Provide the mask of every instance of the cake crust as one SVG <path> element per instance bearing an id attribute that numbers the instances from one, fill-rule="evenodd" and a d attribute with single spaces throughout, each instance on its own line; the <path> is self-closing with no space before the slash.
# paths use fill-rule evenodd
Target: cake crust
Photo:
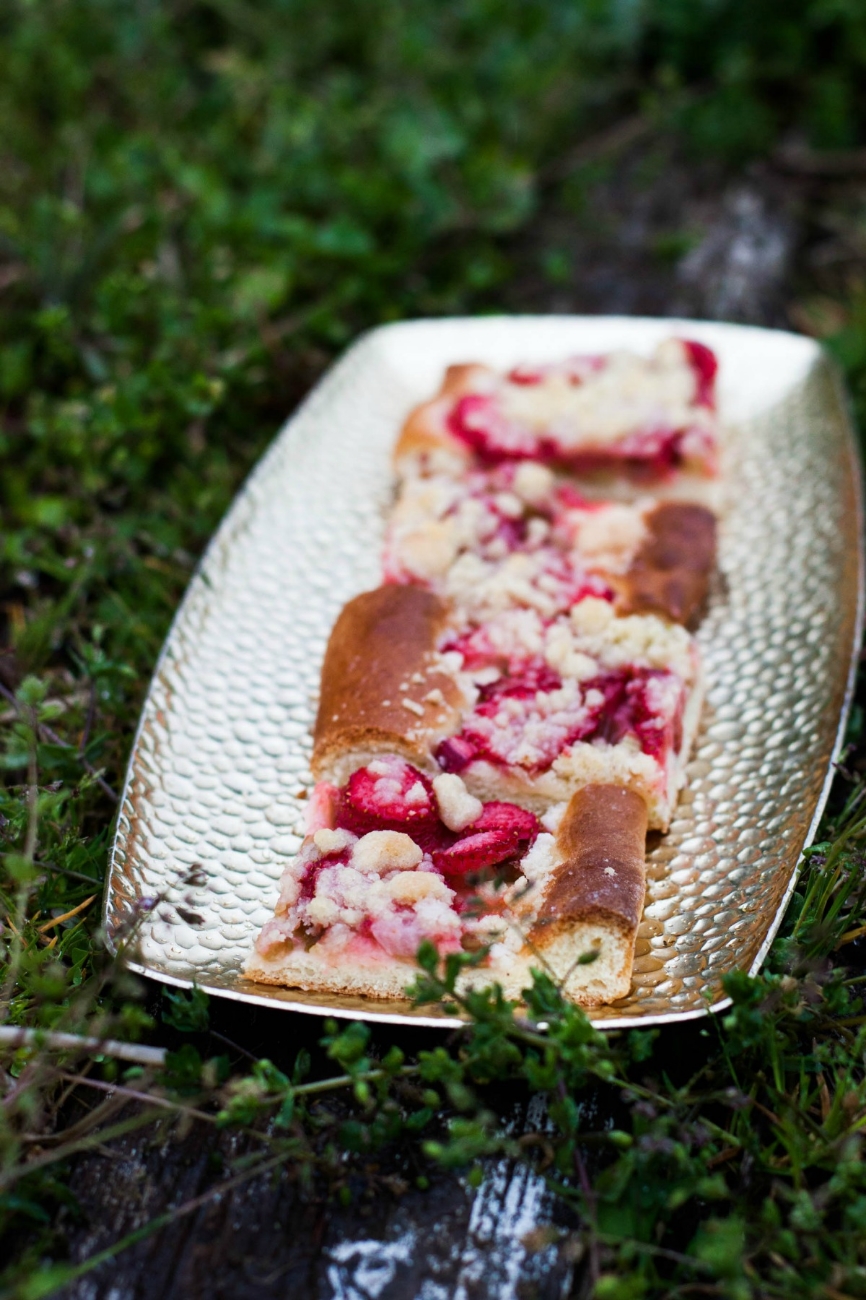
<path id="1" fill-rule="evenodd" d="M 322 670 L 320 702 L 314 729 L 312 768 L 315 777 L 342 783 L 346 769 L 360 756 L 386 751 L 399 754 L 426 771 L 438 771 L 430 756 L 438 741 L 458 728 L 465 701 L 456 678 L 437 666 L 436 644 L 450 617 L 447 604 L 435 594 L 413 585 L 386 585 L 357 596 L 342 609 L 329 639 Z"/>
<path id="2" fill-rule="evenodd" d="M 550 878 L 528 941 L 569 997 L 584 1006 L 604 1005 L 626 996 L 630 990 L 636 938 L 645 898 L 645 841 L 647 826 L 647 806 L 635 792 L 615 785 L 588 785 L 572 796 L 557 835 L 557 853 L 562 861 Z"/>
<path id="3" fill-rule="evenodd" d="M 573 794 L 557 833 L 557 848 L 561 861 L 545 894 L 542 911 L 533 931 L 533 940 L 543 947 L 557 928 L 581 921 L 595 920 L 604 921 L 629 931 L 636 929 L 642 913 L 645 893 L 645 844 L 647 829 L 647 808 L 638 794 L 622 786 L 597 784 L 586 786 Z"/>
<path id="4" fill-rule="evenodd" d="M 682 502 L 663 502 L 645 516 L 646 535 L 635 555 L 628 571 L 619 584 L 621 593 L 619 605 L 623 613 L 658 613 L 688 627 L 695 627 L 703 613 L 716 560 L 717 526 L 715 515 L 702 505 Z"/>
<path id="5" fill-rule="evenodd" d="M 449 431 L 447 421 L 453 403 L 488 378 L 491 373 L 487 367 L 474 363 L 449 365 L 439 391 L 434 398 L 420 404 L 411 411 L 402 428 L 393 452 L 393 464 L 399 475 L 418 467 L 424 472 L 439 469 L 460 470 L 469 466 L 473 459 L 472 451 Z"/>

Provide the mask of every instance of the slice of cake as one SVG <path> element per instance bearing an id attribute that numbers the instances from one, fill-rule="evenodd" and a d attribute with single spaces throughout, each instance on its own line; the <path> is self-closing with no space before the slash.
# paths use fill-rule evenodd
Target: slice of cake
<path id="1" fill-rule="evenodd" d="M 456 604 L 475 623 L 514 607 L 532 608 L 548 618 L 564 613 L 586 596 L 595 595 L 614 602 L 619 612 L 658 612 L 678 622 L 693 624 L 702 611 L 715 561 L 716 517 L 704 506 L 644 498 L 632 503 L 591 500 L 581 495 L 572 484 L 535 460 L 470 470 L 458 479 L 444 473 L 404 479 L 389 521 L 384 554 L 385 581 L 423 585 Z"/>
<path id="2" fill-rule="evenodd" d="M 476 626 L 435 594 L 413 586 L 389 585 L 355 598 L 342 610 L 326 650 L 312 764 L 315 777 L 342 786 L 350 773 L 384 752 L 399 754 L 426 773 L 458 772 L 473 794 L 484 799 L 507 799 L 537 811 L 568 800 L 583 784 L 619 784 L 638 793 L 646 801 L 651 827 L 667 828 L 699 717 L 701 698 L 700 662 L 695 642 L 686 630 L 651 614 L 617 617 L 609 600 L 586 596 L 567 614 L 548 621 L 531 608 L 512 608 Z"/>
<path id="3" fill-rule="evenodd" d="M 394 453 L 398 474 L 461 472 L 471 465 L 532 460 L 561 466 L 606 491 L 624 489 L 628 484 L 663 485 L 685 478 L 693 491 L 695 483 L 716 476 L 718 461 L 715 397 L 716 358 L 711 350 L 698 342 L 671 338 L 660 344 L 648 359 L 626 352 L 573 357 L 559 363 L 516 367 L 505 373 L 477 364 L 450 366 L 438 396 L 414 409 L 406 422 Z"/>
<path id="4" fill-rule="evenodd" d="M 274 918 L 263 927 L 245 972 L 256 981 L 382 998 L 400 998 L 417 973 L 415 956 L 422 941 L 432 941 L 441 954 L 467 950 L 479 954 L 480 964 L 465 973 L 463 985 L 500 982 L 509 995 L 518 996 L 529 980 L 532 967 L 549 972 L 575 1000 L 591 1006 L 623 996 L 628 992 L 636 931 L 643 905 L 646 813 L 640 798 L 615 787 L 597 786 L 581 791 L 551 831 L 530 812 L 503 801 L 483 804 L 469 794 L 459 776 L 443 774 L 432 780 L 396 755 L 384 755 L 354 772 L 343 788 L 320 784 L 312 801 L 309 830 L 298 856 L 284 869 Z"/>

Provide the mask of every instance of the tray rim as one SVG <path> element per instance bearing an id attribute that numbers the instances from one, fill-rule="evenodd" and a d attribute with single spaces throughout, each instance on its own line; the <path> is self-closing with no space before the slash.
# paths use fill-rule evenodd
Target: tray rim
<path id="1" fill-rule="evenodd" d="M 851 397 L 839 366 L 821 342 L 795 331 L 734 322 L 697 318 L 611 314 L 544 313 L 492 313 L 488 315 L 408 318 L 373 327 L 361 333 L 328 367 L 296 407 L 291 410 L 237 490 L 197 562 L 171 620 L 147 686 L 129 754 L 114 829 L 103 893 L 102 927 L 108 952 L 119 956 L 128 970 L 174 988 L 194 988 L 230 1001 L 303 1014 L 376 1023 L 433 1028 L 446 1031 L 468 1023 L 465 1016 L 379 1011 L 373 999 L 362 1009 L 293 1001 L 290 989 L 282 990 L 287 996 L 252 992 L 242 987 L 229 987 L 171 974 L 126 957 L 111 937 L 110 916 L 121 835 L 120 814 L 127 803 L 148 699 L 165 661 L 176 630 L 199 581 L 210 585 L 207 564 L 239 522 L 238 515 L 251 498 L 254 483 L 265 476 L 270 460 L 292 425 L 319 396 L 323 382 L 331 379 L 357 354 L 383 335 L 417 326 L 446 326 L 481 322 L 594 322 L 614 327 L 623 324 L 671 328 L 710 327 L 737 334 L 750 333 L 782 337 L 812 346 L 813 357 L 806 374 L 822 364 L 832 372 L 845 412 L 845 448 L 852 479 L 856 509 L 853 531 L 857 546 L 857 598 L 854 628 L 844 693 L 826 773 L 799 856 L 762 943 L 747 972 L 752 977 L 760 970 L 779 930 L 801 874 L 805 850 L 814 842 L 832 787 L 851 712 L 866 629 L 866 512 L 863 459 L 857 444 L 857 426 Z M 599 1019 L 587 1013 L 592 1026 L 606 1033 L 686 1022 L 719 1014 L 732 1005 L 732 998 L 726 996 L 711 1003 L 707 994 L 704 1006 L 686 1010 Z"/>

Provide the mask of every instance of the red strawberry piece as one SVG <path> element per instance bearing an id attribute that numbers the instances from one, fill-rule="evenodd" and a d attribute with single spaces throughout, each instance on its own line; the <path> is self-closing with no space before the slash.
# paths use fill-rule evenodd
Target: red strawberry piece
<path id="1" fill-rule="evenodd" d="M 683 345 L 686 351 L 689 363 L 695 375 L 696 383 L 695 401 L 712 409 L 715 405 L 715 379 L 718 368 L 718 361 L 713 351 L 704 345 L 692 340 L 684 340 Z"/>
<path id="2" fill-rule="evenodd" d="M 509 372 L 507 377 L 509 382 L 519 385 L 536 385 L 543 382 L 546 372 L 543 367 L 532 367 L 528 365 L 517 365 Z"/>
<path id="3" fill-rule="evenodd" d="M 514 830 L 498 829 L 483 831 L 466 836 L 448 849 L 436 851 L 432 854 L 433 864 L 447 876 L 464 876 L 499 864 L 514 856 L 520 846 L 520 835 Z"/>
<path id="4" fill-rule="evenodd" d="M 487 687 L 482 687 L 481 694 L 485 702 L 502 698 L 531 699 L 539 692 L 552 692 L 560 689 L 562 685 L 562 678 L 542 661 L 522 664 L 513 675 L 501 677 Z"/>
<path id="5" fill-rule="evenodd" d="M 428 819 L 435 811 L 436 807 L 429 778 L 401 759 L 383 759 L 371 766 L 362 768 L 351 775 L 345 791 L 349 803 L 360 813 L 389 820 L 410 821 Z"/>
<path id="6" fill-rule="evenodd" d="M 555 489 L 555 501 L 558 509 L 594 509 L 593 505 L 571 485 L 563 484 Z"/>
<path id="7" fill-rule="evenodd" d="M 493 398 L 480 394 L 468 394 L 457 400 L 448 420 L 449 430 L 476 451 L 483 459 L 493 463 L 507 459 L 520 459 L 537 455 L 539 450 L 539 440 L 531 430 L 516 424 L 512 425 L 503 418 Z"/>
<path id="8" fill-rule="evenodd" d="M 436 749 L 435 756 L 438 765 L 444 772 L 453 773 L 459 773 L 471 762 L 476 755 L 476 746 L 469 740 L 463 737 L 455 736 L 442 741 Z"/>
<path id="9" fill-rule="evenodd" d="M 408 833 L 424 852 L 430 852 L 449 847 L 457 837 L 440 822 L 430 779 L 403 760 L 392 756 L 377 761 L 372 772 L 368 766 L 352 774 L 346 787 L 339 791 L 334 824 L 359 836 L 374 830 L 391 830 Z"/>
<path id="10" fill-rule="evenodd" d="M 484 805 L 482 814 L 469 829 L 473 835 L 477 832 L 502 831 L 516 834 L 520 842 L 533 841 L 541 830 L 540 824 L 534 814 L 512 803 L 492 801 Z"/>
<path id="11" fill-rule="evenodd" d="M 319 829 L 332 828 L 335 824 L 335 818 L 340 799 L 340 793 L 337 787 L 325 781 L 320 781 L 315 786 L 306 809 L 306 828 L 307 834 L 312 834 Z"/>

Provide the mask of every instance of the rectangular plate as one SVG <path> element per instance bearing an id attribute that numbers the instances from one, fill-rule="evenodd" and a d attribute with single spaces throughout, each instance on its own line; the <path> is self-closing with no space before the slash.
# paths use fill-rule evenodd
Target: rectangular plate
<path id="1" fill-rule="evenodd" d="M 843 735 L 862 623 L 860 467 L 838 375 L 815 343 L 797 335 L 734 325 L 611 317 L 501 317 L 408 322 L 384 327 L 362 337 L 330 371 L 288 423 L 239 494 L 190 584 L 154 673 L 130 761 L 106 890 L 105 921 L 109 942 L 137 916 L 140 924 L 134 969 L 170 984 L 196 984 L 214 995 L 306 1012 L 415 1024 L 455 1024 L 436 1009 L 254 985 L 240 974 L 256 932 L 271 915 L 283 866 L 300 845 L 319 669 L 331 625 L 345 600 L 378 584 L 384 518 L 393 490 L 389 453 L 408 409 L 435 391 L 447 364 L 476 359 L 501 367 L 623 347 L 646 353 L 670 334 L 701 340 L 719 353 L 728 503 L 721 534 L 720 577 L 699 635 L 708 672 L 708 697 L 698 741 L 672 827 L 648 857 L 648 893 L 629 998 L 592 1013 L 600 1028 L 645 1025 L 698 1016 L 725 1006 L 719 978 L 734 969 L 758 970 L 794 887 L 799 857 L 816 828 Z"/>

